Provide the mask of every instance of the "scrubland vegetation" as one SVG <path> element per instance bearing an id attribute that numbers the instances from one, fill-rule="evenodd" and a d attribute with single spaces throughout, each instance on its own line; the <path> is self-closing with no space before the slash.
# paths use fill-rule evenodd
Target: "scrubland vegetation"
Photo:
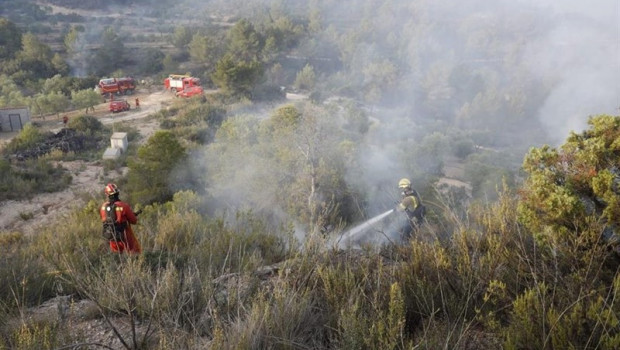
<path id="1" fill-rule="evenodd" d="M 67 125 L 92 146 L 68 153 L 57 151 L 23 161 L 14 155 L 38 149 L 52 135 L 31 124 L 2 149 L 0 164 L 0 201 L 17 200 L 67 188 L 72 178 L 57 162 L 79 159 L 100 164 L 105 170 L 102 181 L 114 181 L 121 189 L 123 199 L 142 211 L 135 229 L 144 251 L 140 256 L 112 255 L 101 238 L 100 195 L 85 194 L 86 203 L 30 236 L 18 231 L 0 231 L 0 349 L 124 348 L 131 349 L 612 349 L 620 348 L 619 205 L 620 116 L 592 116 L 585 131 L 568 133 L 559 147 L 545 145 L 551 138 L 542 121 L 539 110 L 549 111 L 548 99 L 565 78 L 555 70 L 541 77 L 529 66 L 526 43 L 551 33 L 557 17 L 548 18 L 537 12 L 519 12 L 518 21 L 501 11 L 485 11 L 486 20 L 498 25 L 483 27 L 476 3 L 454 15 L 451 2 L 363 2 L 343 9 L 331 0 L 305 3 L 210 1 L 210 10 L 231 20 L 222 24 L 197 9 L 187 17 L 194 26 L 162 20 L 157 45 L 128 56 L 126 48 L 139 37 L 124 30 L 118 18 L 93 23 L 96 34 L 71 16 L 52 17 L 50 10 L 28 2 L 8 6 L 12 21 L 0 17 L 0 106 L 28 105 L 35 115 L 56 115 L 70 108 L 86 110 Z M 87 113 L 96 101 L 91 89 L 100 76 L 134 75 L 156 82 L 168 74 L 189 71 L 218 92 L 177 102 L 147 118 L 158 121 L 160 129 L 146 140 L 129 123 L 115 126 L 130 133 L 130 148 L 118 161 L 99 161 L 112 131 Z M 410 176 L 429 208 L 426 224 L 412 240 L 403 244 L 363 245 L 358 249 L 337 249 L 331 240 L 353 225 L 394 206 L 396 180 Z M 30 17 L 64 22 L 60 49 L 53 50 L 40 40 Z M 471 190 L 437 186 L 449 162 L 458 163 Z M 30 318 L 33 307 L 65 296 L 53 318 Z M 114 342 L 95 336 L 88 321 L 106 323 Z M 130 1 L 131 5 L 150 4 L 143 17 L 154 18 L 165 8 L 155 1 Z M 93 303 L 78 319 L 69 316 L 84 300 Z M 284 101 L 284 94 L 292 89 L 308 99 Z M 82 1 L 80 9 L 93 9 L 98 2 Z M 63 0 L 49 4 L 75 6 L 78 2 Z M 199 4 L 179 1 L 179 9 Z"/>
<path id="2" fill-rule="evenodd" d="M 295 238 L 295 228 L 283 222 L 275 227 L 266 208 L 258 206 L 234 213 L 219 212 L 213 207 L 217 191 L 210 200 L 193 189 L 161 191 L 167 186 L 158 185 L 149 193 L 150 204 L 145 205 L 137 228 L 145 253 L 138 257 L 110 255 L 101 239 L 97 197 L 33 238 L 15 232 L 2 233 L 3 333 L 4 348 L 41 349 L 83 342 L 86 335 L 76 336 L 71 325 L 62 319 L 32 324 L 25 319 L 17 324 L 8 320 L 19 318 L 24 309 L 56 295 L 70 295 L 96 302 L 97 314 L 119 330 L 120 319 L 129 320 L 133 331 L 118 331 L 117 336 L 126 348 L 213 348 L 413 349 L 414 348 L 507 349 L 616 348 L 620 345 L 617 298 L 620 291 L 617 253 L 617 140 L 620 133 L 620 117 L 601 116 L 591 119 L 591 129 L 570 136 L 561 148 L 534 148 L 524 157 L 525 184 L 515 192 L 504 186 L 497 201 L 469 206 L 462 215 L 447 207 L 434 210 L 436 216 L 412 241 L 404 245 L 369 246 L 361 250 L 333 250 L 316 227 L 327 220 L 293 195 L 303 192 L 304 184 L 277 181 L 282 195 L 274 200 L 280 207 L 289 208 L 309 230 L 304 242 Z M 279 110 L 267 120 L 231 119 L 222 124 L 215 137 L 217 141 L 206 147 L 224 158 L 233 153 L 259 149 L 261 137 L 270 137 L 270 143 L 286 142 L 295 132 L 307 132 L 307 125 L 294 123 L 297 110 L 291 106 Z M 136 151 L 136 164 L 130 162 L 126 196 L 149 204 L 134 177 L 162 176 L 171 171 L 170 163 L 183 162 L 183 158 L 173 152 L 186 152 L 196 145 L 181 146 L 175 136 L 184 126 L 157 133 Z M 274 159 L 265 156 L 263 162 L 291 160 L 290 169 L 300 171 L 306 167 L 295 163 L 298 157 L 286 157 L 285 149 Z M 211 170 L 237 184 L 227 173 L 226 163 Z M 248 180 L 251 187 L 265 186 L 260 176 Z M 320 153 L 318 164 L 330 160 L 336 155 Z M 178 110 L 177 120 L 192 108 Z M 257 142 L 249 148 L 240 139 Z M 303 172 L 287 179 L 304 178 Z M 270 129 L 273 123 L 289 123 Z M 250 135 L 254 129 L 266 135 Z M 162 147 L 171 151 L 167 159 Z M 157 161 L 148 155 L 158 153 Z"/>

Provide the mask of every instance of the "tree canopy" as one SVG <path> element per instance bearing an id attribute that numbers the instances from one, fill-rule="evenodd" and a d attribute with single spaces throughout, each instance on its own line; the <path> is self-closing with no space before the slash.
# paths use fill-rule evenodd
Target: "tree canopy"
<path id="1" fill-rule="evenodd" d="M 214 197 L 235 203 L 242 208 L 247 204 L 256 212 L 272 215 L 281 210 L 311 231 L 330 224 L 335 225 L 341 220 L 352 221 L 357 213 L 352 209 L 357 199 L 345 180 L 346 170 L 350 164 L 348 154 L 350 145 L 336 118 L 328 114 L 326 110 L 308 103 L 299 106 L 285 105 L 275 109 L 269 118 L 262 120 L 248 116 L 229 117 L 217 131 L 215 142 L 206 147 L 207 181 Z"/>
<path id="2" fill-rule="evenodd" d="M 264 72 L 263 64 L 258 61 L 247 62 L 235 60 L 232 56 L 226 55 L 217 63 L 215 72 L 212 75 L 212 79 L 217 86 L 226 94 L 237 96 L 249 96 L 257 83 L 262 77 Z"/>
<path id="3" fill-rule="evenodd" d="M 0 60 L 9 59 L 14 58 L 15 54 L 21 50 L 22 42 L 22 34 L 18 27 L 12 22 L 5 18 L 0 17 Z"/>
<path id="4" fill-rule="evenodd" d="M 126 52 L 123 40 L 118 34 L 115 29 L 111 27 L 107 27 L 101 34 L 101 46 L 91 58 L 92 65 L 91 66 L 95 73 L 100 76 L 112 73 L 114 71 L 126 61 Z"/>
<path id="5" fill-rule="evenodd" d="M 94 106 L 102 102 L 102 98 L 101 94 L 93 89 L 85 89 L 71 92 L 71 97 L 73 105 L 77 108 L 84 108 L 87 114 L 89 109 L 94 111 Z"/>
<path id="6" fill-rule="evenodd" d="M 164 202 L 171 199 L 175 188 L 170 184 L 183 180 L 173 177 L 173 170 L 186 159 L 185 149 L 179 142 L 173 133 L 169 131 L 157 131 L 154 135 L 149 138 L 147 142 L 138 149 L 137 156 L 129 161 L 129 171 L 128 186 L 131 187 L 131 191 L 133 200 L 139 203 L 146 204 L 157 202 Z"/>
<path id="7" fill-rule="evenodd" d="M 228 33 L 228 53 L 238 60 L 247 61 L 256 61 L 261 59 L 260 55 L 262 48 L 261 38 L 259 33 L 255 29 L 253 25 L 247 19 L 239 20 Z"/>

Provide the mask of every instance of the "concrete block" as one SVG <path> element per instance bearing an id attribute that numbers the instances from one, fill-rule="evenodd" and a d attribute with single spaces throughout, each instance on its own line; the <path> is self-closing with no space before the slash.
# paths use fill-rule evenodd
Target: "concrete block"
<path id="1" fill-rule="evenodd" d="M 109 147 L 111 148 L 107 148 L 103 155 L 103 159 L 116 159 L 120 157 L 121 153 L 121 149 L 117 148 Z"/>

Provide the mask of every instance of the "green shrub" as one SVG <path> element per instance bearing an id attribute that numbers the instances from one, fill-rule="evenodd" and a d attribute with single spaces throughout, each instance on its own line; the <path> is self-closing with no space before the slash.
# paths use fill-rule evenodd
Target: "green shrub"
<path id="1" fill-rule="evenodd" d="M 27 123 L 23 128 L 4 148 L 3 153 L 7 155 L 14 153 L 18 151 L 25 150 L 34 147 L 38 143 L 45 139 L 46 135 L 41 130 L 36 127 L 31 123 Z"/>
<path id="2" fill-rule="evenodd" d="M 131 197 L 134 201 L 146 204 L 157 202 L 163 202 L 171 199 L 174 193 L 169 183 L 169 178 L 172 172 L 177 165 L 182 163 L 187 156 L 184 148 L 174 134 L 169 131 L 160 130 L 150 137 L 147 142 L 139 147 L 136 157 L 132 158 L 129 162 L 128 186 L 132 189 Z M 143 181 L 148 178 L 148 182 Z"/>
<path id="3" fill-rule="evenodd" d="M 95 117 L 86 115 L 82 115 L 71 119 L 68 124 L 68 127 L 76 130 L 82 133 L 89 135 L 94 135 L 99 133 L 103 131 L 104 127 L 102 123 Z"/>
<path id="4" fill-rule="evenodd" d="M 475 145 L 473 141 L 469 139 L 464 138 L 460 138 L 451 144 L 453 154 L 460 159 L 464 159 L 472 153 L 473 153 L 475 149 Z"/>
<path id="5" fill-rule="evenodd" d="M 34 213 L 30 212 L 20 212 L 19 215 L 22 220 L 26 221 L 32 219 L 34 217 Z"/>
<path id="6" fill-rule="evenodd" d="M 505 345 L 507 349 L 545 349 L 546 340 L 549 329 L 549 325 L 545 318 L 545 312 L 549 311 L 549 303 L 550 301 L 548 293 L 549 289 L 545 284 L 540 284 L 526 291 L 515 299 L 513 303 L 513 311 L 510 324 L 505 330 L 506 341 Z"/>
<path id="7" fill-rule="evenodd" d="M 72 181 L 72 177 L 61 165 L 53 166 L 51 162 L 44 158 L 39 159 L 33 159 L 11 165 L 7 160 L 0 159 L 0 201 L 12 199 L 20 199 L 29 198 L 36 194 L 40 193 L 61 191 L 67 188 Z"/>
<path id="8" fill-rule="evenodd" d="M 40 304 L 43 301 L 54 295 L 54 276 L 48 273 L 48 269 L 46 264 L 32 244 L 31 240 L 18 233 L 0 233 L 0 278 L 3 282 L 0 286 L 0 304 L 2 309 L 9 310 L 16 310 Z"/>
<path id="9" fill-rule="evenodd" d="M 126 154 L 122 154 L 121 156 L 115 159 L 104 159 L 100 162 L 103 167 L 103 171 L 106 175 L 106 177 L 109 172 L 114 171 L 118 172 L 120 174 L 122 170 L 123 167 L 126 166 L 127 156 Z"/>
<path id="10" fill-rule="evenodd" d="M 286 93 L 282 90 L 280 86 L 265 84 L 260 84 L 255 87 L 252 92 L 252 99 L 255 101 L 282 101 L 286 99 Z"/>
<path id="11" fill-rule="evenodd" d="M 511 189 L 516 185 L 515 172 L 511 170 L 511 167 L 507 159 L 505 154 L 497 153 L 476 153 L 467 157 L 464 170 L 465 181 L 472 185 L 472 194 L 474 198 L 482 198 L 492 201 L 498 199 L 497 195 L 498 191 L 505 182 Z"/>
<path id="12" fill-rule="evenodd" d="M 225 113 L 223 109 L 214 107 L 213 105 L 206 103 L 195 102 L 183 109 L 182 109 L 176 119 L 176 124 L 184 126 L 198 125 L 204 123 L 212 127 L 216 127 L 220 125 L 223 120 Z"/>
<path id="13" fill-rule="evenodd" d="M 618 142 L 620 135 L 620 117 L 602 115 L 589 118 L 590 129 L 580 134 L 572 134 L 560 148 L 556 149 L 546 146 L 531 149 L 524 159 L 523 166 L 528 175 L 522 191 L 522 199 L 519 209 L 523 223 L 536 234 L 540 243 L 551 244 L 555 241 L 561 245 L 587 229 L 592 221 L 605 220 L 611 231 L 620 224 L 620 201 L 618 201 L 618 158 L 620 154 Z"/>
<path id="14" fill-rule="evenodd" d="M 176 121 L 169 119 L 165 119 L 160 122 L 160 128 L 166 130 L 175 128 L 177 124 Z"/>
<path id="15" fill-rule="evenodd" d="M 303 69 L 298 72 L 295 79 L 294 85 L 297 89 L 308 90 L 312 90 L 316 83 L 316 75 L 314 69 L 311 65 L 307 64 L 303 68 Z"/>

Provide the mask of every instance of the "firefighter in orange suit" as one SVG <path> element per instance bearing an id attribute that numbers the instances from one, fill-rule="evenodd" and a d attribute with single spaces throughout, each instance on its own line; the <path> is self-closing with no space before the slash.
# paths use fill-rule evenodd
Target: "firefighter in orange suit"
<path id="1" fill-rule="evenodd" d="M 121 236 L 121 240 L 109 240 L 110 249 L 114 252 L 120 253 L 125 252 L 139 254 L 142 250 L 140 244 L 136 238 L 132 229 L 131 225 L 137 223 L 137 217 L 129 205 L 119 199 L 120 192 L 117 186 L 110 182 L 105 188 L 104 191 L 108 199 L 100 208 L 100 213 L 102 221 L 106 221 L 106 209 L 112 202 L 116 206 L 116 218 L 117 222 L 122 223 L 124 227 L 124 232 Z"/>

